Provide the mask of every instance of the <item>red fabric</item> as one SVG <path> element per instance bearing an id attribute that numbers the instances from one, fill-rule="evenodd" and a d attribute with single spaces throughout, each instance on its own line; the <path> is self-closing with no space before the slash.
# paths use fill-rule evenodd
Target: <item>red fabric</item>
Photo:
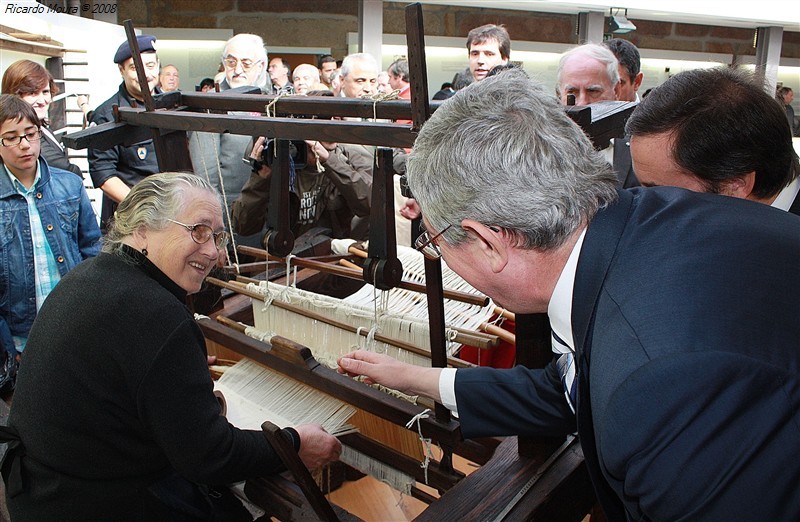
<path id="1" fill-rule="evenodd" d="M 480 349 L 476 347 L 464 345 L 459 353 L 459 357 L 463 360 L 477 365 L 498 368 L 512 368 L 515 363 L 515 359 L 516 349 L 515 345 L 501 340 L 500 344 L 497 347 L 488 349 Z M 514 321 L 506 320 L 502 323 L 502 327 L 512 333 L 515 333 L 515 325 Z M 493 316 L 490 322 L 495 320 L 497 316 Z"/>

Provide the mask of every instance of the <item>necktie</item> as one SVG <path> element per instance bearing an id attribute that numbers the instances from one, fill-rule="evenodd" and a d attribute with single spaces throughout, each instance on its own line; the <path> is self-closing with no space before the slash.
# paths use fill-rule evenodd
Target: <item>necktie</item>
<path id="1" fill-rule="evenodd" d="M 561 379 L 567 401 L 574 414 L 575 412 L 575 404 L 577 383 L 576 378 L 574 353 L 571 347 L 556 334 L 555 332 L 551 331 L 551 340 L 553 351 L 562 354 L 557 360 L 557 366 Z"/>

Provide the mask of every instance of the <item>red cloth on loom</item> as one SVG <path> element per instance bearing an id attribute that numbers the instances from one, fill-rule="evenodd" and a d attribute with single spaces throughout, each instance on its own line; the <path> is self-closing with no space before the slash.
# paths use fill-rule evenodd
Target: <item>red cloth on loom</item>
<path id="1" fill-rule="evenodd" d="M 497 347 L 488 349 L 480 349 L 476 347 L 464 345 L 459 352 L 459 357 L 463 360 L 477 365 L 498 368 L 512 368 L 515 363 L 515 358 L 516 350 L 515 345 L 502 340 Z M 515 322 L 507 319 L 502 323 L 502 327 L 511 333 L 515 333 Z M 493 316 L 489 322 L 494 321 L 498 316 Z"/>

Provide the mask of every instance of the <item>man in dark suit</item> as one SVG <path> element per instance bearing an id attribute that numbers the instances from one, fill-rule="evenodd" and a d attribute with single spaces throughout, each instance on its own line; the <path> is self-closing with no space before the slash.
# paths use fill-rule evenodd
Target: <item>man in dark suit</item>
<path id="1" fill-rule="evenodd" d="M 627 133 L 631 135 L 631 152 L 637 175 L 644 186 L 667 185 L 749 199 L 800 215 L 800 187 L 798 157 L 793 147 L 791 131 L 779 104 L 765 91 L 762 83 L 746 72 L 723 67 L 680 72 L 658 87 L 636 108 L 627 123 Z"/>
<path id="2" fill-rule="evenodd" d="M 547 312 L 553 329 L 554 360 L 544 369 L 440 369 L 409 366 L 381 354 L 359 351 L 340 358 L 340 370 L 410 393 L 431 396 L 457 412 L 465 438 L 493 435 L 565 435 L 577 429 L 598 498 L 609 520 L 797 520 L 800 515 L 800 466 L 793 457 L 800 452 L 800 250 L 800 218 L 766 206 L 673 188 L 618 190 L 611 169 L 545 90 L 514 69 L 474 84 L 442 106 L 422 128 L 408 163 L 408 183 L 421 205 L 427 231 L 417 245 L 427 256 L 440 256 L 464 279 L 512 311 L 527 313 Z"/>

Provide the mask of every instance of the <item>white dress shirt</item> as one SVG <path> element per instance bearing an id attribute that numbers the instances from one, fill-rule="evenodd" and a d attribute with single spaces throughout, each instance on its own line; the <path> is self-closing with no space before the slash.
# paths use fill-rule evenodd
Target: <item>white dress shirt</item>
<path id="1" fill-rule="evenodd" d="M 575 347 L 571 323 L 572 301 L 577 265 L 586 231 L 585 228 L 580 235 L 560 275 L 555 287 L 548 306 L 548 315 L 552 330 L 571 347 Z M 453 368 L 443 368 L 440 374 L 439 388 L 442 404 L 446 407 L 457 417 L 457 403 L 455 393 L 455 379 L 457 370 Z M 553 347 L 555 354 L 563 354 L 566 348 L 558 345 Z"/>

